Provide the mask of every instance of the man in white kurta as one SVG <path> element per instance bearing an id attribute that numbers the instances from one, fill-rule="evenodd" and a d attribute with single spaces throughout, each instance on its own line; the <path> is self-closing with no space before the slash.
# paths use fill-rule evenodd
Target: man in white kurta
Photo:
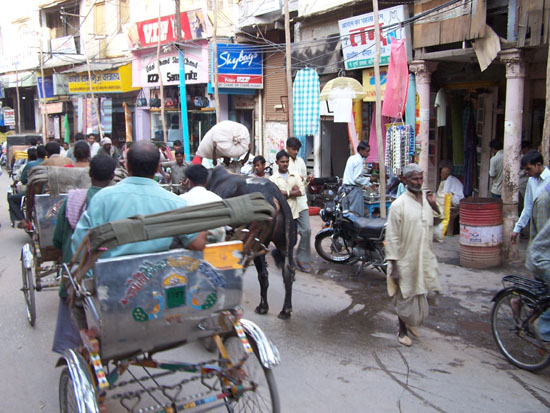
<path id="1" fill-rule="evenodd" d="M 437 260 L 432 246 L 434 216 L 439 216 L 439 210 L 433 193 L 423 193 L 422 188 L 422 171 L 418 165 L 411 164 L 404 168 L 403 174 L 407 185 L 407 191 L 392 204 L 387 222 L 385 251 L 388 264 L 387 289 L 398 315 L 399 325 L 398 342 L 409 347 L 413 343 L 407 333 L 417 336 L 415 326 L 422 324 L 428 313 L 427 292 L 432 291 L 439 291 L 440 287 L 438 277 L 439 273 Z"/>

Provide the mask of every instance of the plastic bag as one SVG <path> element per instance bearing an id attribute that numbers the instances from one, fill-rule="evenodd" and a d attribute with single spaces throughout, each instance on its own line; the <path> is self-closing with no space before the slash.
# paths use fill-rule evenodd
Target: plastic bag
<path id="1" fill-rule="evenodd" d="M 405 107 L 408 89 L 409 78 L 406 49 L 405 43 L 406 39 L 398 40 L 392 38 L 391 43 L 391 48 L 389 65 L 382 109 L 382 115 L 394 118 L 402 118 Z"/>

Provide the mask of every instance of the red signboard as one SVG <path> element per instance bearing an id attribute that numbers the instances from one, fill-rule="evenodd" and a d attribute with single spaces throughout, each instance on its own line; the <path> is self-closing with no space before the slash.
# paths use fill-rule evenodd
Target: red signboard
<path id="1" fill-rule="evenodd" d="M 218 80 L 219 84 L 222 84 L 224 88 L 262 88 L 263 83 L 263 79 L 262 75 L 235 74 L 218 74 Z"/>
<path id="2" fill-rule="evenodd" d="M 174 22 L 174 15 L 160 17 L 160 32 L 157 18 L 136 23 L 140 47 L 147 47 L 156 46 L 160 35 L 160 43 L 164 44 L 177 41 L 177 35 Z M 189 40 L 205 38 L 208 34 L 206 23 L 201 10 L 193 10 L 195 11 L 184 12 L 180 13 L 181 27 L 181 36 L 182 40 Z"/>

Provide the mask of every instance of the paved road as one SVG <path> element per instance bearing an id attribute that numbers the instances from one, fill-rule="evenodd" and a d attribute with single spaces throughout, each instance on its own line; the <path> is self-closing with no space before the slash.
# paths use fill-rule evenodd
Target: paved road
<path id="1" fill-rule="evenodd" d="M 294 312 L 291 321 L 281 321 L 276 317 L 282 305 L 283 289 L 281 278 L 271 265 L 270 314 L 258 317 L 253 311 L 258 302 L 258 287 L 255 272 L 250 268 L 245 274 L 244 308 L 247 317 L 258 323 L 281 350 L 282 363 L 275 371 L 284 412 L 343 412 L 347 411 L 410 412 L 469 412 L 473 411 L 546 412 L 550 409 L 550 371 L 533 374 L 514 368 L 501 357 L 493 344 L 488 322 L 492 294 L 498 289 L 503 271 L 470 271 L 451 264 L 441 264 L 443 292 L 437 308 L 433 308 L 428 325 L 420 329 L 421 337 L 411 348 L 400 347 L 395 338 L 397 326 L 386 297 L 384 276 L 365 270 L 358 279 L 351 278 L 351 268 L 326 265 L 317 258 L 314 263 L 317 273 L 313 275 L 298 273 L 294 289 Z M 0 377 L 0 412 L 58 412 L 57 393 L 59 370 L 55 368 L 57 357 L 50 351 L 58 297 L 53 291 L 37 293 L 38 321 L 33 329 L 26 322 L 22 295 L 19 290 L 21 283 L 19 255 L 21 247 L 29 239 L 22 231 L 10 228 L 5 197 L 0 197 L 0 344 L 0 358 L 3 368 Z M 180 352 L 187 357 L 210 357 L 197 346 L 192 345 Z M 8 180 L 5 174 L 0 179 L 0 187 L 7 188 Z M 319 220 L 314 220 L 314 230 L 320 226 Z"/>

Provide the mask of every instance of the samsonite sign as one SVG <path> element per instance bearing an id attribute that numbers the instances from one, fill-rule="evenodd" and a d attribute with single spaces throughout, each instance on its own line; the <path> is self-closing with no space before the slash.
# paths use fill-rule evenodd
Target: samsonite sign
<path id="1" fill-rule="evenodd" d="M 263 75 L 262 56 L 258 49 L 250 46 L 233 44 L 217 44 L 217 51 L 218 81 L 219 87 L 230 88 L 250 88 L 263 89 Z"/>

